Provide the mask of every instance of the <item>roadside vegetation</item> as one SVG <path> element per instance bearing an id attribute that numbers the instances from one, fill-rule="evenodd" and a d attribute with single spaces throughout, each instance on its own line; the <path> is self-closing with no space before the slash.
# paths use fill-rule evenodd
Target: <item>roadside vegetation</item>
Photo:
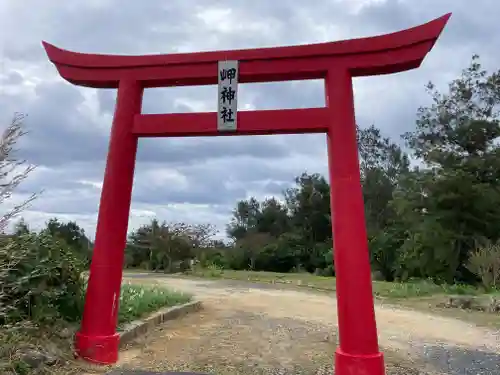
<path id="1" fill-rule="evenodd" d="M 119 326 L 132 321 L 148 315 L 162 308 L 174 306 L 186 303 L 191 301 L 191 296 L 178 292 L 168 290 L 164 287 L 153 285 L 140 285 L 129 283 L 122 284 L 120 299 L 120 307 L 118 321 Z"/>
<path id="2" fill-rule="evenodd" d="M 306 272 L 300 273 L 281 273 L 250 271 L 241 271 L 218 269 L 211 267 L 206 269 L 198 268 L 189 273 L 192 276 L 217 279 L 227 279 L 256 282 L 261 283 L 281 284 L 296 287 L 315 289 L 319 291 L 335 291 L 335 278 L 329 277 L 317 276 Z M 477 295 L 483 293 L 480 289 L 467 285 L 454 284 L 450 285 L 446 284 L 437 284 L 429 280 L 412 280 L 414 281 L 400 282 L 373 281 L 373 291 L 375 297 L 391 299 L 422 297 L 444 294 L 457 295 Z"/>
<path id="3" fill-rule="evenodd" d="M 15 147 L 19 139 L 25 135 L 23 128 L 24 115 L 16 115 L 0 137 L 0 201 L 3 209 L 0 218 L 0 374 L 51 374 L 70 371 L 73 358 L 73 337 L 78 327 L 83 311 L 86 281 L 82 274 L 87 270 L 90 263 L 92 244 L 80 227 L 74 222 L 63 223 L 56 219 L 49 220 L 43 229 L 36 231 L 29 228 L 23 219 L 12 225 L 12 220 L 37 199 L 43 199 L 43 195 L 33 194 L 24 200 L 16 201 L 15 190 L 29 175 L 36 168 L 16 156 Z M 120 298 L 119 323 L 125 323 L 144 316 L 160 308 L 187 302 L 191 297 L 157 287 L 140 286 L 124 284 Z"/>

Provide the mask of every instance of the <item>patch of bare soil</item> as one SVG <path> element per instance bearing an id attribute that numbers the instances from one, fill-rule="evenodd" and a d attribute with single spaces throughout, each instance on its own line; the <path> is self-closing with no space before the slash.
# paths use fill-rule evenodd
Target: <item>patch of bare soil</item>
<path id="1" fill-rule="evenodd" d="M 287 372 L 296 372 L 296 367 L 299 366 L 310 372 L 321 365 L 328 365 L 331 360 L 331 354 L 334 349 L 334 343 L 329 341 L 322 328 L 314 324 L 306 324 L 288 319 L 281 319 L 243 310 L 231 311 L 209 305 L 206 311 L 187 317 L 171 328 L 166 327 L 162 330 L 154 333 L 144 340 L 145 350 L 127 363 L 122 363 L 122 368 L 157 370 L 186 370 L 225 374 L 256 374 Z"/>
<path id="2" fill-rule="evenodd" d="M 268 316 L 264 313 L 249 312 L 242 310 L 229 310 L 209 304 L 207 309 L 200 313 L 188 316 L 169 327 L 165 326 L 133 345 L 124 355 L 120 365 L 120 370 L 177 371 L 194 371 L 225 375 L 240 374 L 333 374 L 333 355 L 336 345 L 336 338 L 327 327 L 316 323 L 307 323 L 301 320 Z M 401 372 L 389 372 L 393 374 L 413 374 L 408 367 L 400 367 Z M 139 346 L 144 349 L 138 351 Z"/>
<path id="3" fill-rule="evenodd" d="M 129 369 L 157 371 L 187 370 L 223 374 L 333 374 L 333 356 L 336 346 L 336 300 L 331 296 L 304 291 L 282 290 L 274 288 L 264 288 L 238 283 L 233 285 L 211 281 L 162 278 L 148 280 L 164 284 L 169 287 L 191 293 L 204 300 L 205 310 L 162 326 L 123 353 L 120 368 L 124 370 Z M 484 357 L 487 368 L 482 363 L 474 365 L 488 369 L 495 365 L 500 348 L 498 337 L 492 332 L 458 320 L 380 304 L 377 308 L 377 319 L 380 335 L 380 342 L 386 357 L 389 374 L 460 374 L 475 367 L 466 367 L 478 357 L 471 351 L 480 348 L 482 353 L 493 354 L 494 358 Z M 446 357 L 450 353 L 459 354 L 458 362 Z M 495 374 L 500 372 L 484 372 L 484 374 Z M 439 358 L 430 360 L 436 354 Z"/>

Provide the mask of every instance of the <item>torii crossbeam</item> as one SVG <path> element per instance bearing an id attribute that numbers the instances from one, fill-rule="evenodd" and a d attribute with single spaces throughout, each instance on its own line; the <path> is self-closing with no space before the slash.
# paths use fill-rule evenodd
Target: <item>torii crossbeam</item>
<path id="1" fill-rule="evenodd" d="M 431 49 L 445 26 L 451 14 L 447 14 L 424 25 L 382 36 L 300 46 L 196 53 L 135 56 L 85 54 L 66 51 L 44 42 L 48 56 L 64 79 L 76 85 L 97 88 L 117 88 L 118 92 L 100 204 L 95 243 L 81 328 L 76 337 L 77 352 L 85 360 L 103 364 L 115 363 L 118 358 L 119 337 L 116 332 L 117 316 L 138 137 L 169 137 L 317 133 L 326 133 L 328 150 L 337 298 L 339 346 L 336 352 L 336 375 L 357 374 L 383 375 L 384 371 L 383 355 L 379 350 L 374 310 L 371 277 L 357 149 L 352 77 L 388 74 L 417 68 Z M 221 132 L 217 127 L 217 113 L 141 114 L 143 88 L 218 84 L 218 62 L 230 60 L 239 62 L 239 83 L 313 79 L 325 80 L 326 108 L 293 109 L 237 112 L 237 129 Z"/>

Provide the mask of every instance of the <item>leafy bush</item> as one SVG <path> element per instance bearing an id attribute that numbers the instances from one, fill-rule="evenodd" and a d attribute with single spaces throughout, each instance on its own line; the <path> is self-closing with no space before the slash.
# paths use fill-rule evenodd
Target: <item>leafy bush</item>
<path id="1" fill-rule="evenodd" d="M 222 266 L 215 264 L 210 264 L 207 268 L 211 277 L 217 277 L 221 275 L 224 271 Z"/>
<path id="2" fill-rule="evenodd" d="M 455 284 L 450 285 L 446 284 L 437 284 L 431 279 L 411 279 L 404 282 L 387 282 L 373 281 L 374 294 L 377 296 L 392 298 L 407 298 L 429 296 L 441 294 L 472 295 L 479 293 L 474 287 L 469 285 Z"/>
<path id="3" fill-rule="evenodd" d="M 75 321 L 80 318 L 83 308 L 83 297 L 84 289 L 83 280 L 80 276 L 84 269 L 84 261 L 77 256 L 65 242 L 52 236 L 46 230 L 39 233 L 26 233 L 19 236 L 4 237 L 0 242 L 0 322 L 12 324 L 27 319 L 37 321 L 50 321 L 56 318 L 62 318 L 68 321 Z"/>

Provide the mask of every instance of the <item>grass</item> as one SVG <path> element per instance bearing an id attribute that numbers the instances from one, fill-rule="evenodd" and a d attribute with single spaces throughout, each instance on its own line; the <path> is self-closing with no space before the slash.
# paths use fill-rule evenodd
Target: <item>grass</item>
<path id="1" fill-rule="evenodd" d="M 172 291 L 163 287 L 152 285 L 141 285 L 129 283 L 124 283 L 121 288 L 120 307 L 118 321 L 119 326 L 150 314 L 162 308 L 174 306 L 189 302 L 192 296 L 183 293 Z"/>
<path id="2" fill-rule="evenodd" d="M 140 283 L 123 280 L 120 293 L 120 307 L 118 317 L 118 324 L 122 325 L 150 314 L 162 308 L 170 307 L 189 302 L 193 298 L 190 295 L 183 293 L 170 290 L 164 287 L 145 283 L 142 279 Z M 143 271 L 127 271 L 127 273 L 145 272 Z M 88 281 L 88 274 L 86 273 L 82 276 Z"/>
<path id="3" fill-rule="evenodd" d="M 6 327 L 0 327 L 0 373 L 25 375 L 34 374 L 73 374 L 78 365 L 74 363 L 74 359 L 72 350 L 73 344 L 73 333 L 78 329 L 78 323 L 71 323 L 60 320 L 54 320 L 50 326 L 28 322 L 23 322 L 20 329 L 6 329 Z M 183 304 L 191 300 L 192 296 L 153 285 L 135 285 L 124 282 L 121 287 L 120 306 L 118 321 L 118 331 L 126 323 L 148 315 L 162 308 Z M 48 354 L 58 360 L 57 365 L 44 367 L 37 369 L 31 369 L 29 365 L 23 361 L 19 354 L 29 349 Z M 60 333 L 65 330 L 69 330 L 69 335 L 62 336 Z"/>
<path id="4" fill-rule="evenodd" d="M 400 282 L 388 282 L 374 281 L 373 284 L 374 295 L 377 297 L 383 297 L 395 299 L 420 297 L 445 294 L 448 295 L 476 295 L 480 293 L 478 289 L 471 286 L 462 284 L 448 285 L 445 284 L 439 285 L 427 280 L 419 280 L 402 283 Z"/>
<path id="5" fill-rule="evenodd" d="M 278 284 L 282 284 L 328 291 L 335 291 L 335 278 L 319 276 L 307 273 L 281 273 L 267 272 L 245 271 L 225 270 L 210 268 L 212 269 L 195 269 L 191 275 L 199 277 L 229 279 Z M 395 299 L 428 296 L 444 294 L 476 295 L 480 293 L 476 288 L 466 285 L 438 285 L 426 280 L 420 280 L 407 283 L 375 281 L 373 283 L 373 289 L 375 297 Z"/>
<path id="6" fill-rule="evenodd" d="M 445 302 L 450 295 L 461 295 L 486 296 L 481 290 L 469 285 L 439 285 L 427 280 L 418 280 L 404 283 L 396 282 L 372 281 L 374 296 L 388 304 L 393 304 L 413 309 L 437 314 L 449 317 L 456 318 L 490 328 L 500 328 L 500 315 L 483 312 L 437 307 L 440 303 Z M 282 273 L 247 271 L 224 270 L 214 267 L 207 269 L 197 269 L 193 271 L 192 276 L 216 279 L 228 279 L 264 283 L 283 284 L 299 288 L 305 288 L 322 291 L 335 291 L 335 278 L 318 276 L 307 273 Z M 500 293 L 490 295 L 500 298 Z"/>

